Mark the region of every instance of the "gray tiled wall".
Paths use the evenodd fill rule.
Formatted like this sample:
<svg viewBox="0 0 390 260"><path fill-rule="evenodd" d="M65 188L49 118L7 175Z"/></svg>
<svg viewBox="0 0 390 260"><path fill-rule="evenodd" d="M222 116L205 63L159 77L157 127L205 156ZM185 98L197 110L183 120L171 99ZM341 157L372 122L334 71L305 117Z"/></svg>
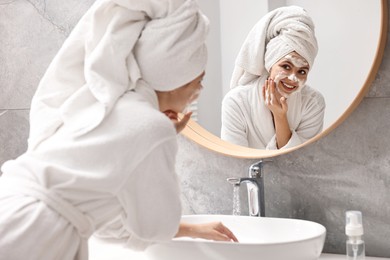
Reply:
<svg viewBox="0 0 390 260"><path fill-rule="evenodd" d="M370 98L366 97L352 115L339 127L326 137L317 142L292 153L274 158L264 164L265 181L266 217L281 217L305 219L319 222L327 228L327 235L324 252L341 254L345 252L345 210L359 210L363 211L366 247L366 252L368 256L390 257L390 153L388 148L390 144L389 132L390 126L390 98ZM186 205L185 214L232 214L232 188L225 180L229 177L244 177L247 173L247 167L257 160L246 160L221 156L198 146L181 137L180 142L180 152L178 158L178 171L182 179L183 199ZM247 203L245 194L241 194L241 204Z"/></svg>
<svg viewBox="0 0 390 260"><path fill-rule="evenodd" d="M306 219L316 221L326 226L327 236L324 252L337 253L344 253L345 247L344 224L344 214L346 210L355 209L363 211L367 256L390 257L390 148L390 55L390 48L387 48L380 70L367 96L347 120L329 135L317 142L292 153L274 158L265 165L266 215L270 217L289 217ZM28 110L31 98L41 77L49 63L76 22L93 1L44 1L33 0L29 1L9 1L0 5L0 164L22 153L26 149L28 132ZM246 174L248 166L257 160L240 159L223 156L207 150L180 136L177 170L181 178L184 214L232 214L232 187L225 182L227 177L238 177ZM245 204L245 195L241 201Z"/></svg>

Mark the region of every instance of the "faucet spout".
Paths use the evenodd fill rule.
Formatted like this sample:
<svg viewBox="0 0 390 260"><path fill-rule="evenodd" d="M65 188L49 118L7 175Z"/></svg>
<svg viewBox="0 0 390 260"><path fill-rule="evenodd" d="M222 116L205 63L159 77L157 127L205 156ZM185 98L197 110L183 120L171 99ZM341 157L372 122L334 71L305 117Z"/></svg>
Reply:
<svg viewBox="0 0 390 260"><path fill-rule="evenodd" d="M227 178L227 181L231 184L236 185L240 185L241 181L240 178Z"/></svg>

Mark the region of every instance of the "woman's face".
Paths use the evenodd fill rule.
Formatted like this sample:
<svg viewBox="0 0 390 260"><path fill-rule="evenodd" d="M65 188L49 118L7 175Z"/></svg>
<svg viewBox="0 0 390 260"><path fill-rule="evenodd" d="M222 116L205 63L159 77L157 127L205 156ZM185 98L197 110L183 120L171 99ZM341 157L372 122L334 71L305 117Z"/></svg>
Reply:
<svg viewBox="0 0 390 260"><path fill-rule="evenodd" d="M188 106L198 98L200 94L200 92L203 87L201 83L205 74L203 71L203 73L190 82L181 87L171 91L165 92L157 92L159 103L160 109L162 112L167 111L172 111L176 113L182 113L186 108Z"/></svg>
<svg viewBox="0 0 390 260"><path fill-rule="evenodd" d="M291 52L281 59L274 65L272 67L270 73L270 78L272 78L276 84L277 89L281 95L287 98L289 95L300 90L304 85L307 79L309 71L309 65L307 61L301 56L295 52Z"/></svg>

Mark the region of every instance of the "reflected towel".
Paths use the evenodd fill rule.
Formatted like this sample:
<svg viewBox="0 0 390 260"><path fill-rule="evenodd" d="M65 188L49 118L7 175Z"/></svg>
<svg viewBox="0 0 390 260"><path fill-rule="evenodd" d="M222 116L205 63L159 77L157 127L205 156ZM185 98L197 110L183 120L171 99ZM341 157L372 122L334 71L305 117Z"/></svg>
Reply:
<svg viewBox="0 0 390 260"><path fill-rule="evenodd" d="M288 6L275 9L267 14L257 22L248 35L240 50L235 62L235 66L231 80L230 87L233 88L240 85L246 85L262 76L267 76L270 69L276 62L289 53L295 51L308 61L311 69L318 50L317 42L314 31L314 25L312 20L303 8L296 6Z"/></svg>

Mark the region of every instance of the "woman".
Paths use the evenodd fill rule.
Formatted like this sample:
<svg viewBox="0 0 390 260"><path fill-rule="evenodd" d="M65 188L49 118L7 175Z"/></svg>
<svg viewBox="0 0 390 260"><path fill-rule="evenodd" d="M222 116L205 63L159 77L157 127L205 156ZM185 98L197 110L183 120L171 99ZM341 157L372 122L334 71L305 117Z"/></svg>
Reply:
<svg viewBox="0 0 390 260"><path fill-rule="evenodd" d="M258 149L286 149L303 143L322 131L325 106L323 95L305 84L309 73L312 68L318 49L314 31L314 23L303 8L295 6L277 8L270 12L259 21L250 32L238 55L231 82L231 90L224 98L222 106L222 121L221 138L235 144Z"/></svg>
<svg viewBox="0 0 390 260"><path fill-rule="evenodd" d="M120 239L128 246L137 249L143 249L155 241L166 241L175 236L188 236L227 241L237 241L233 234L220 223L209 223L198 225L183 223L179 225L181 214L178 183L174 167L177 148L176 135L189 120L190 114L186 114L181 122L176 116L199 95L206 62L205 39L209 23L193 0L172 0L150 1L128 0L98 0L81 19L52 62L40 83L31 105L29 146L26 152L14 160L10 160L3 165L0 183L0 259L51 259L88 259L87 240L94 233Z"/></svg>

